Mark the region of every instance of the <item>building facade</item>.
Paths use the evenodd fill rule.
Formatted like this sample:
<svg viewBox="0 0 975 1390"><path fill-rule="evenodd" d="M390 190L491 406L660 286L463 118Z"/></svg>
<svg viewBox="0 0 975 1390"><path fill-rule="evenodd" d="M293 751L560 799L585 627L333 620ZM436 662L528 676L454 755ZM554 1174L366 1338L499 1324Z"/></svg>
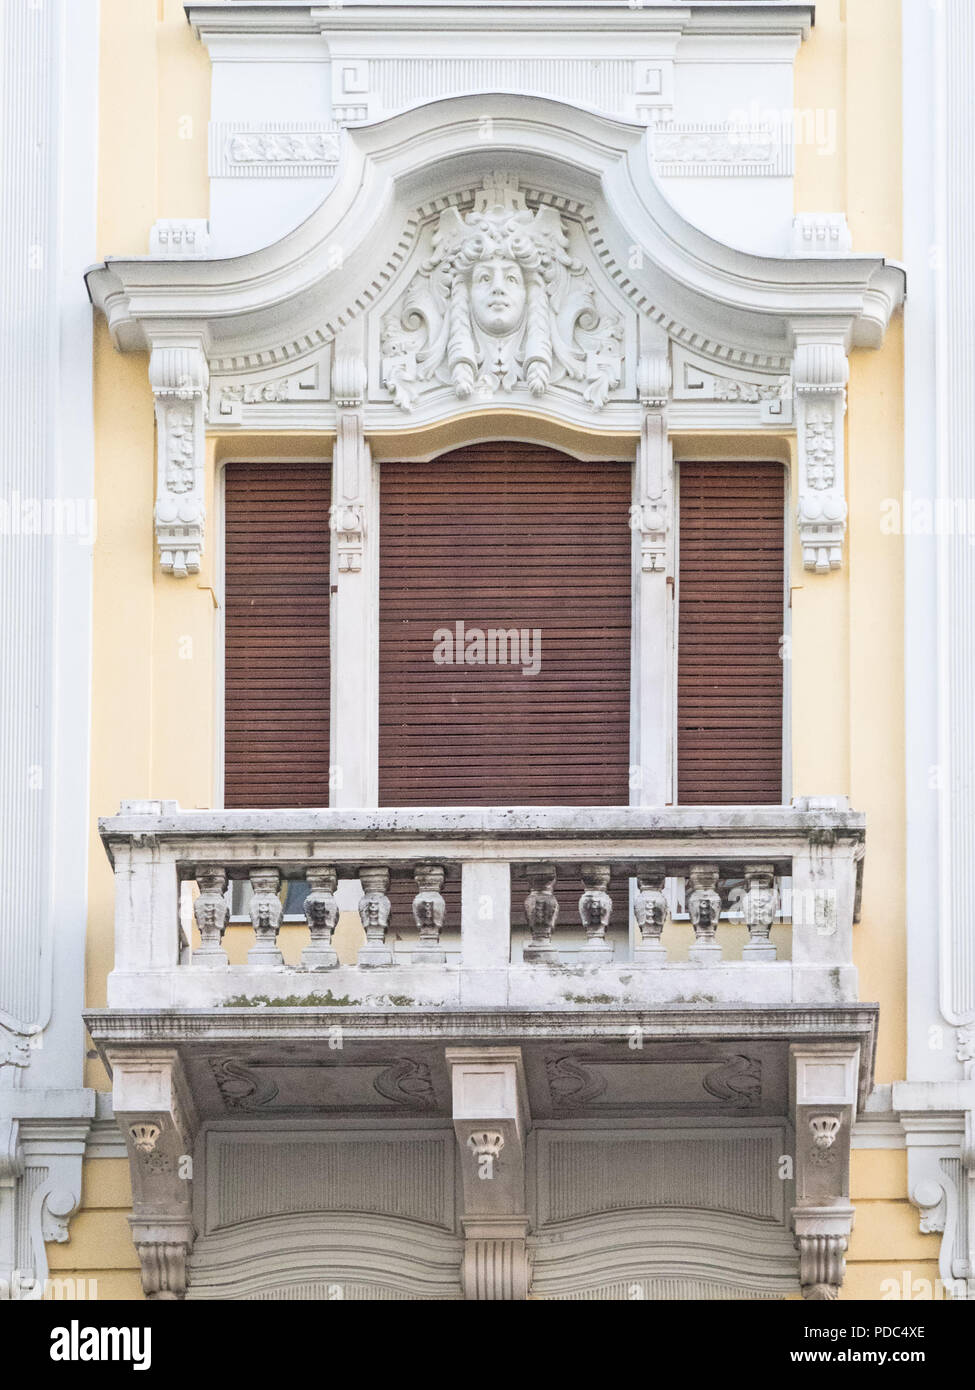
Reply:
<svg viewBox="0 0 975 1390"><path fill-rule="evenodd" d="M21 79L2 134L16 185L6 277L13 399L5 558L11 622L4 831L33 896L9 901L0 943L0 1272L11 1296L225 1299L964 1299L974 1296L975 960L962 889L971 848L965 329L971 307L967 71L975 38L964 0L661 3L429 4L10 0L4 54Z"/></svg>

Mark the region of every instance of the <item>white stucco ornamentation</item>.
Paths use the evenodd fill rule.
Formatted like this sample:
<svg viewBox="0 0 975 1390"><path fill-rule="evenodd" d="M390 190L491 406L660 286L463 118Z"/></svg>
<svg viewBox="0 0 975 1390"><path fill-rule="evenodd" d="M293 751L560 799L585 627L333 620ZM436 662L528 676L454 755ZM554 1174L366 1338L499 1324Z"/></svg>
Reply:
<svg viewBox="0 0 975 1390"><path fill-rule="evenodd" d="M340 129L332 122L252 122L212 122L210 128L209 168L211 177L320 177L334 174L340 155Z"/></svg>
<svg viewBox="0 0 975 1390"><path fill-rule="evenodd" d="M818 334L797 329L794 374L800 464L798 522L805 569L823 573L840 568L847 513L844 491L843 423L846 409L846 386L850 375L844 342L824 339Z"/></svg>
<svg viewBox="0 0 975 1390"><path fill-rule="evenodd" d="M204 492L205 419L209 375L207 359L199 343L154 346L150 357L149 374L155 400L157 428L157 497L155 509L156 534L163 571L179 578L198 572L203 547L205 515Z"/></svg>
<svg viewBox="0 0 975 1390"><path fill-rule="evenodd" d="M850 1137L858 1100L859 1046L840 1043L794 1043L790 1045L790 1091L795 1109L795 1203L791 1220L800 1262L800 1283L805 1300L830 1301L837 1298L845 1276L845 1256L855 1217L850 1197Z"/></svg>
<svg viewBox="0 0 975 1390"><path fill-rule="evenodd" d="M736 124L731 122L685 122L658 125L653 132L653 155L657 172L668 177L791 177L793 158L792 144L769 126Z"/></svg>
<svg viewBox="0 0 975 1390"><path fill-rule="evenodd" d="M796 216L793 223L792 254L796 256L816 257L829 256L843 256L852 254L852 236L845 213L803 213Z"/></svg>
<svg viewBox="0 0 975 1390"><path fill-rule="evenodd" d="M487 400L522 389L540 398L552 384L564 381L579 383L585 402L598 411L621 379L623 325L619 316L600 307L593 282L582 263L570 254L568 235L561 216L553 207L529 208L515 176L500 173L487 177L471 211L463 215L453 206L442 213L433 236L431 256L422 263L406 292L382 323L382 379L398 405L408 412L427 383L450 385L458 398Z"/></svg>
<svg viewBox="0 0 975 1390"><path fill-rule="evenodd" d="M209 224L206 219L158 219L150 229L150 255L161 258L174 259L202 258L208 255L210 241Z"/></svg>

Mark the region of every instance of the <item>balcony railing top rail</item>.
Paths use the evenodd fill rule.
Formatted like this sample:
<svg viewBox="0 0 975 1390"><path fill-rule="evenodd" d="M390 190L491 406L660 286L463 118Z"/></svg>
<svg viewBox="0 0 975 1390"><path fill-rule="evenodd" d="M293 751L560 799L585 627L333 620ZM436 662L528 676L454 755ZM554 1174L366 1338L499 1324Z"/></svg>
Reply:
<svg viewBox="0 0 975 1390"><path fill-rule="evenodd" d="M533 859L538 845L545 841L572 843L571 858L585 857L596 844L618 844L638 855L652 844L655 851L667 842L682 856L685 844L696 849L707 841L720 842L721 854L762 844L782 846L825 832L856 843L865 840L866 816L850 810L845 797L802 797L787 806L593 807L421 808L258 810L185 810L172 800L123 801L118 815L99 819L100 834L111 859L116 844L135 841L148 835L175 847L182 840L194 848L211 839L235 845L234 858L248 841L272 839L283 845L300 842L302 863L309 857L309 840L326 842L333 857L339 847L388 841L391 854L398 844L404 857L416 851L416 841L435 840L440 846L463 845L465 856L492 855L503 844L509 853L513 843L523 839Z"/></svg>

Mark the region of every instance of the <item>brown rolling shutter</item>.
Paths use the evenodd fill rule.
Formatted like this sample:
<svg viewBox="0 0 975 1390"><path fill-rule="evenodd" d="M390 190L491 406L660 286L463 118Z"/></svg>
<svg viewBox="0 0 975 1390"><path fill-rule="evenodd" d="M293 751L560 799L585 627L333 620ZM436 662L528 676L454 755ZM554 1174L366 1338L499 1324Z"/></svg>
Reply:
<svg viewBox="0 0 975 1390"><path fill-rule="evenodd" d="M784 470L780 465L764 462L744 464L685 461L679 468L678 712L678 802L684 804L780 804L782 797L783 666L780 653L784 608Z"/></svg>
<svg viewBox="0 0 975 1390"><path fill-rule="evenodd" d="M230 808L327 807L329 756L329 543L330 465L324 462L294 463L239 462L225 467L225 805Z"/></svg>
<svg viewBox="0 0 975 1390"><path fill-rule="evenodd" d="M380 802L384 805L624 804L628 803L631 540L628 521L632 477L629 464L583 464L553 450L528 444L499 442L460 449L430 462L384 464L381 482L380 672ZM524 676L519 664L435 664L434 633L460 623L477 630L522 629L541 632L539 673Z"/></svg>

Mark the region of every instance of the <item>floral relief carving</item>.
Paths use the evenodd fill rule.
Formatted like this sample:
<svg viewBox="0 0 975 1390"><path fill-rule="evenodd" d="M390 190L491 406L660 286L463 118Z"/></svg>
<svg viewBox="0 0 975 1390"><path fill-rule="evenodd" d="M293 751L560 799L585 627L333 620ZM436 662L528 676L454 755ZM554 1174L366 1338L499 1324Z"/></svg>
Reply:
<svg viewBox="0 0 975 1390"><path fill-rule="evenodd" d="M776 158L777 141L771 130L729 126L725 128L716 126L710 129L662 129L654 133L653 144L654 159L659 163L684 163L698 165L722 164L737 165L772 162Z"/></svg>
<svg viewBox="0 0 975 1390"><path fill-rule="evenodd" d="M236 132L228 138L226 149L227 161L237 164L274 163L336 163L339 158L339 139L337 133L302 131L298 132Z"/></svg>
<svg viewBox="0 0 975 1390"><path fill-rule="evenodd" d="M233 403L250 404L279 403L288 401L292 394L292 379L288 377L274 381L248 385L234 384L223 387L220 394L219 405L221 412L226 405Z"/></svg>
<svg viewBox="0 0 975 1390"><path fill-rule="evenodd" d="M278 1094L278 1086L268 1078L261 1077L232 1059L211 1062L211 1069L227 1108L231 1111L249 1111L257 1109L273 1100Z"/></svg>
<svg viewBox="0 0 975 1390"><path fill-rule="evenodd" d="M373 1085L378 1094L397 1103L428 1109L436 1108L436 1096L430 1068L427 1063L404 1058L382 1071L374 1080Z"/></svg>
<svg viewBox="0 0 975 1390"><path fill-rule="evenodd" d="M553 1102L564 1105L582 1105L595 1099L606 1090L607 1083L605 1077L592 1073L569 1056L546 1058L546 1069L549 1087Z"/></svg>
<svg viewBox="0 0 975 1390"><path fill-rule="evenodd" d="M788 378L785 379L785 386L781 383L769 385L740 381L728 378L714 378L714 398L720 401L729 402L758 403L762 401L782 399L787 392Z"/></svg>
<svg viewBox="0 0 975 1390"><path fill-rule="evenodd" d="M450 386L459 400L524 390L538 398L554 383L576 382L590 407L598 411L621 379L623 326L618 315L601 310L592 280L581 261L571 255L567 230L561 214L552 207L529 208L514 179L501 173L486 180L472 210L463 215L453 206L442 213L433 237L432 249L394 309L382 319L382 381L402 409L410 411L423 388L438 384Z"/></svg>
<svg viewBox="0 0 975 1390"><path fill-rule="evenodd" d="M835 479L835 426L833 406L822 404L808 407L806 415L806 479L808 486L816 490L827 490L833 487Z"/></svg>
<svg viewBox="0 0 975 1390"><path fill-rule="evenodd" d="M194 413L192 405L179 403L168 406L166 487L171 493L180 494L191 492L195 484L195 456Z"/></svg>
<svg viewBox="0 0 975 1390"><path fill-rule="evenodd" d="M741 1054L726 1057L721 1066L706 1075L702 1083L705 1090L717 1099L743 1107L751 1107L758 1104L761 1098L762 1078L762 1068L760 1060Z"/></svg>

